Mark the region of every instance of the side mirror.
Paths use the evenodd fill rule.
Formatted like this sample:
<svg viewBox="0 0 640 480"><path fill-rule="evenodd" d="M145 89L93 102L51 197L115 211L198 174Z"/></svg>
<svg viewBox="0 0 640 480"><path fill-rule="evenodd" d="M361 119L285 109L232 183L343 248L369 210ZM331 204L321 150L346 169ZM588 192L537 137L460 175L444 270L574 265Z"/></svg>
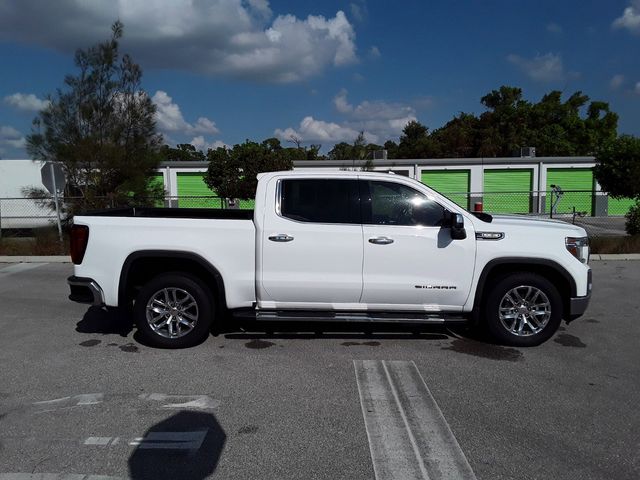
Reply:
<svg viewBox="0 0 640 480"><path fill-rule="evenodd" d="M451 236L453 240L461 240L466 238L466 231L464 227L464 218L462 214L445 211L443 222L443 227L449 227L451 230Z"/></svg>

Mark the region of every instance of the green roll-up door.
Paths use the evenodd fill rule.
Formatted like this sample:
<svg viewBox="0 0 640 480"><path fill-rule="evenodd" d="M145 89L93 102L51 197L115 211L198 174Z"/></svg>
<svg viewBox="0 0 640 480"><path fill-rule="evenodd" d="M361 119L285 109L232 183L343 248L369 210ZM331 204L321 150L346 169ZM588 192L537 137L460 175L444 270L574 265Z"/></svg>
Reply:
<svg viewBox="0 0 640 480"><path fill-rule="evenodd" d="M470 170L427 170L422 172L421 181L425 184L444 195L457 204L464 208L469 209L469 201L468 194L470 187Z"/></svg>
<svg viewBox="0 0 640 480"><path fill-rule="evenodd" d="M148 182L150 187L155 187L157 186L164 190L164 175L161 173L155 173L150 177ZM164 206L164 200L157 200L153 202L155 207L160 207Z"/></svg>
<svg viewBox="0 0 640 480"><path fill-rule="evenodd" d="M546 184L547 192L547 200L545 203L545 210L548 212L552 201L550 192L553 185L559 186L564 192L557 206L556 213L572 213L574 206L577 212L587 212L587 215L593 215L593 193L594 181L592 169L588 168L551 168L547 170L547 180Z"/></svg>
<svg viewBox="0 0 640 480"><path fill-rule="evenodd" d="M196 198L199 197L209 197L217 195L204 182L204 172L177 172L178 207L189 208L221 208L220 198Z"/></svg>
<svg viewBox="0 0 640 480"><path fill-rule="evenodd" d="M533 171L530 169L488 169L484 171L484 184L483 203L484 211L490 213L529 213L531 210L531 192L533 176Z"/></svg>
<svg viewBox="0 0 640 480"><path fill-rule="evenodd" d="M608 215L617 216L625 215L629 211L630 207L635 204L635 200L626 198L620 199L614 199L610 197L608 199Z"/></svg>
<svg viewBox="0 0 640 480"><path fill-rule="evenodd" d="M164 188L164 177L162 173L154 173L149 179L149 185L153 187L157 186L155 185L162 187L160 188Z"/></svg>

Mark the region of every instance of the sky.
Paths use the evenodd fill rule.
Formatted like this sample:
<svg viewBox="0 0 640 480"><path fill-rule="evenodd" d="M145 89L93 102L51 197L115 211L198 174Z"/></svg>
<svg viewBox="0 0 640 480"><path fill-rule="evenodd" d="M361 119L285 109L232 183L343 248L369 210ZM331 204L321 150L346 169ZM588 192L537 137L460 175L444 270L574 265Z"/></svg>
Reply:
<svg viewBox="0 0 640 480"><path fill-rule="evenodd" d="M121 50L131 55L144 71L142 86L157 106L156 123L168 144L190 143L202 149L277 136L286 145L294 136L304 145L321 144L324 153L339 141L353 142L361 130L369 142L382 143L389 139L397 141L407 121L418 120L433 131L461 112L482 113L481 96L503 85L522 87L526 100L537 101L550 90L561 90L567 96L580 89L592 99L606 101L620 117L619 132L640 136L640 0L539 0L526 2L519 0L395 0L312 1L308 0L69 0L0 0L0 158L26 158L25 138L38 111L47 105L47 97L63 86L64 75L74 73L73 52L106 39L116 18L125 24Z"/></svg>

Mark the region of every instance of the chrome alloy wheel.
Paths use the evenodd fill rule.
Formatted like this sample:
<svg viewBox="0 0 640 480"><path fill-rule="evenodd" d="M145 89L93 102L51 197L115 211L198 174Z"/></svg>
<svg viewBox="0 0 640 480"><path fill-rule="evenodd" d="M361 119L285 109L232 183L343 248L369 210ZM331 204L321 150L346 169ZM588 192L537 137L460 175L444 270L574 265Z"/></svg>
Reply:
<svg viewBox="0 0 640 480"><path fill-rule="evenodd" d="M534 335L542 331L548 323L551 316L551 304L549 299L543 291L533 286L521 285L510 290L504 295L500 303L499 310L499 318L502 325L512 334L518 336L529 336Z"/></svg>
<svg viewBox="0 0 640 480"><path fill-rule="evenodd" d="M192 331L195 327L198 320L198 306L196 301L192 295L184 289L170 287L159 290L152 295L146 306L146 319L151 329L160 336L173 339L183 337Z"/></svg>

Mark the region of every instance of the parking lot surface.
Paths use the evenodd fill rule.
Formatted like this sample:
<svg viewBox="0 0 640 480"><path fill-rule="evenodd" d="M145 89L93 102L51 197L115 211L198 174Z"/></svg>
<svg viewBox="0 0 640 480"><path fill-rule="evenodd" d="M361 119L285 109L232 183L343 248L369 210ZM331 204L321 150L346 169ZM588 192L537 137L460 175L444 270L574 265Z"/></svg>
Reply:
<svg viewBox="0 0 640 480"><path fill-rule="evenodd" d="M584 317L568 325L542 346L525 349L503 347L473 338L464 330L425 328L417 332L376 327L373 332L361 332L370 326L224 325L221 332L195 348L176 351L153 349L139 343L134 330L120 313L70 303L65 280L72 270L69 264L0 264L0 480L83 478L359 479L388 478L568 479L640 479L640 294L640 261L594 261L594 297Z"/></svg>

